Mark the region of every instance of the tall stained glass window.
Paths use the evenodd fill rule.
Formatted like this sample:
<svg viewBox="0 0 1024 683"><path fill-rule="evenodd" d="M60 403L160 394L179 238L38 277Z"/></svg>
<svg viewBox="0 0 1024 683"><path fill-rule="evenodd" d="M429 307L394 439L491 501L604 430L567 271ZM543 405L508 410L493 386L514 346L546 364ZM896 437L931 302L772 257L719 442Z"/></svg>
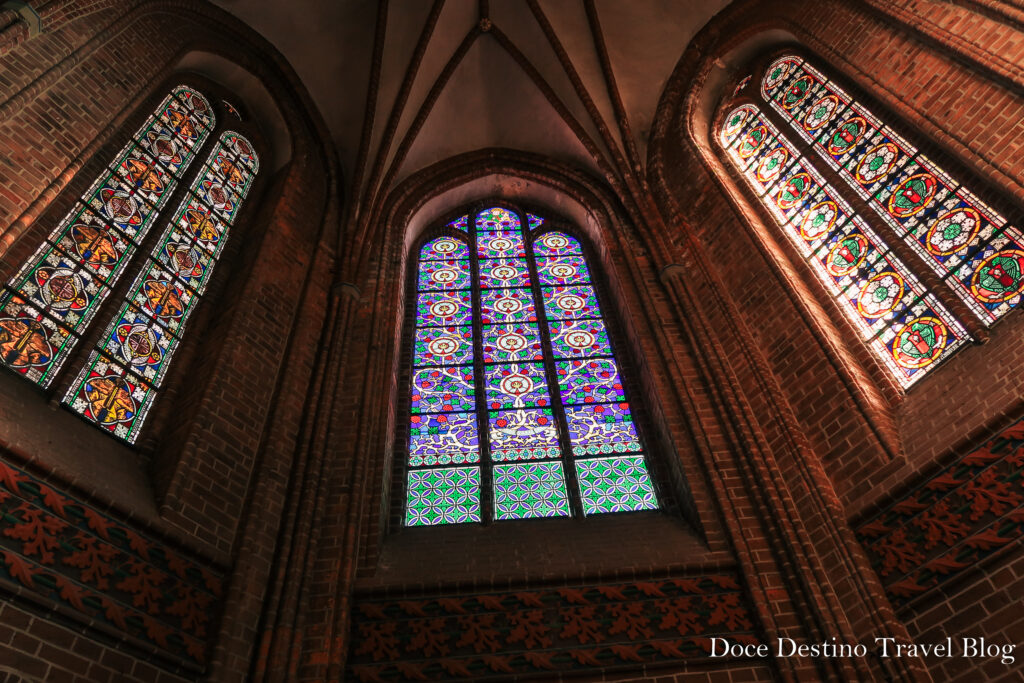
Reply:
<svg viewBox="0 0 1024 683"><path fill-rule="evenodd" d="M549 228L542 217L527 213L525 222L512 210L496 207L451 222L444 232L421 247L418 260L408 456L406 523L411 526L595 514L657 508L656 497L582 247L572 235Z"/></svg>
<svg viewBox="0 0 1024 683"><path fill-rule="evenodd" d="M181 85L170 93L63 219L0 294L0 362L43 387L49 386L104 300L124 272L129 261L144 240L215 123L209 102L196 91Z"/></svg>
<svg viewBox="0 0 1024 683"><path fill-rule="evenodd" d="M109 321L98 343L64 400L71 409L124 440L134 442L165 375L188 318L199 302L237 214L258 171L258 160L248 139L228 130L222 134L146 260L118 310Z"/></svg>
<svg viewBox="0 0 1024 683"><path fill-rule="evenodd" d="M942 301L950 294L960 299L983 325L990 325L1019 304L1024 287L1024 240L1020 231L848 93L800 57L789 55L773 61L761 79L760 100L772 113L753 103L738 105L727 114L719 137L731 160L852 322L855 329L904 388L914 383L970 340L970 335ZM914 272L930 267L949 290L928 291ZM890 247L904 242L914 262L901 260ZM857 214L851 206L854 197L869 212ZM838 187L827 179L838 178Z"/></svg>
<svg viewBox="0 0 1024 683"><path fill-rule="evenodd" d="M179 85L169 94L0 294L0 361L10 369L46 388L51 386L78 343L121 278L130 283L121 302L108 302L101 336L84 365L67 370L78 375L63 398L66 406L109 433L133 443L163 381L187 320L201 298L237 214L258 171L258 159L249 140L230 130L215 136L216 120L207 98L191 88ZM182 181L194 158L206 153L206 160L187 187ZM169 219L163 217L173 196L178 205ZM163 220L160 233L152 228Z"/></svg>

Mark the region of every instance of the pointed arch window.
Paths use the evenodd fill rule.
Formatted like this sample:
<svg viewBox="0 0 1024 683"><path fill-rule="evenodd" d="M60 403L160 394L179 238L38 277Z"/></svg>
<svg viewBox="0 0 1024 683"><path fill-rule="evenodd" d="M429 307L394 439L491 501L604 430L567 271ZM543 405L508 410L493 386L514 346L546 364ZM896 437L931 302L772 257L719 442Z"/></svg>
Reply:
<svg viewBox="0 0 1024 683"><path fill-rule="evenodd" d="M547 517L565 517L657 508L658 503L582 247L572 235L547 228L543 217L495 207L451 221L442 235L428 241L418 253L408 452L406 524L412 526Z"/></svg>
<svg viewBox="0 0 1024 683"><path fill-rule="evenodd" d="M774 113L771 117L756 104L743 104L727 112L719 139L733 165L738 169L870 347L903 387L910 386L968 342L971 336L949 308L957 297L983 326L991 325L1019 304L1024 286L1024 241L1020 231L848 93L801 57L788 55L775 60L766 70L760 84L760 98ZM917 274L929 267L946 287L929 292ZM910 259L901 258L891 246L902 242ZM858 214L851 206L853 198L869 212ZM841 180L838 186L828 181L827 175ZM772 119L785 122L781 132Z"/></svg>
<svg viewBox="0 0 1024 683"><path fill-rule="evenodd" d="M103 306L111 309L105 331L63 401L71 409L122 440L134 442L168 366L188 316L198 302L233 221L258 170L258 160L248 139L227 130L210 147L217 124L210 102L199 92L182 84L170 92L0 294L0 363L43 388L51 387ZM128 271L135 274L125 299L116 306L107 300ZM157 240L153 240L153 226L159 224L172 197L183 197ZM208 148L212 148L194 181L185 190L182 184L193 161Z"/></svg>

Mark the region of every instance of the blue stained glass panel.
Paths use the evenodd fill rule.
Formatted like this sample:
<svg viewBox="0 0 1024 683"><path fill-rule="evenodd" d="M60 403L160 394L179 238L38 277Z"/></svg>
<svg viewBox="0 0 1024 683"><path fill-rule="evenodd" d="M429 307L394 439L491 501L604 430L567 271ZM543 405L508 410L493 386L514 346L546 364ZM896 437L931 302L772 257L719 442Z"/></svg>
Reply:
<svg viewBox="0 0 1024 683"><path fill-rule="evenodd" d="M551 409L519 409L518 410L490 412L489 421L491 458L496 461L529 460L559 457L561 453L558 443L558 431Z"/></svg>
<svg viewBox="0 0 1024 683"><path fill-rule="evenodd" d="M532 214L527 214L528 224L529 229L532 230L536 229L543 225L545 221L542 217Z"/></svg>
<svg viewBox="0 0 1024 683"><path fill-rule="evenodd" d="M453 367L436 367L424 368L414 371L412 381L412 413L455 412L475 410L473 378L472 366L455 366Z"/></svg>
<svg viewBox="0 0 1024 683"><path fill-rule="evenodd" d="M484 289L525 287L530 285L529 271L525 261L520 259L489 259L479 261L480 286Z"/></svg>
<svg viewBox="0 0 1024 683"><path fill-rule="evenodd" d="M483 350L485 363L502 362L533 361L539 361L543 360L539 331L536 323L521 323L513 325L488 325L483 327Z"/></svg>
<svg viewBox="0 0 1024 683"><path fill-rule="evenodd" d="M456 290L469 289L471 280L469 260L440 260L438 261L426 261L421 264L419 271L418 287L420 291L441 290Z"/></svg>
<svg viewBox="0 0 1024 683"><path fill-rule="evenodd" d="M574 455L578 456L633 452L642 450L627 403L620 404L598 404L566 407L565 412Z"/></svg>
<svg viewBox="0 0 1024 683"><path fill-rule="evenodd" d="M532 293L527 289L492 289L481 291L481 322L485 325L500 323L510 323L533 322L537 320Z"/></svg>
<svg viewBox="0 0 1024 683"><path fill-rule="evenodd" d="M550 407L550 400L544 370L543 363L519 363L488 366L486 370L486 396L488 407L493 410L528 407Z"/></svg>
<svg viewBox="0 0 1024 683"><path fill-rule="evenodd" d="M557 256L574 254L579 255L583 254L582 247L578 241L573 237L561 232L549 232L536 239L533 245L534 251L537 256Z"/></svg>
<svg viewBox="0 0 1024 683"><path fill-rule="evenodd" d="M467 244L461 240L447 236L443 236L430 241L423 246L420 251L420 258L422 261L433 260L459 260L468 259L470 255L469 249Z"/></svg>
<svg viewBox="0 0 1024 683"><path fill-rule="evenodd" d="M538 276L542 285L555 285L588 284L590 280L589 272L585 261L581 255L569 255L559 256L537 256Z"/></svg>
<svg viewBox="0 0 1024 683"><path fill-rule="evenodd" d="M433 365L458 365L471 363L473 359L473 336L472 327L466 326L451 326L447 327L436 327L420 328L416 330L414 346L414 365L418 366Z"/></svg>
<svg viewBox="0 0 1024 683"><path fill-rule="evenodd" d="M590 320L576 320L554 321L548 322L552 343L552 349L555 358L567 358L606 355L611 355L611 350L608 339L607 331L602 321L598 319Z"/></svg>
<svg viewBox="0 0 1024 683"><path fill-rule="evenodd" d="M417 326L467 325L472 323L472 304L470 290L452 292L438 291L420 293L417 298L417 315L416 322Z"/></svg>
<svg viewBox="0 0 1024 683"><path fill-rule="evenodd" d="M490 232L480 233L477 237L477 251L480 259L507 258L525 258L524 244L521 234L517 232Z"/></svg>
<svg viewBox="0 0 1024 683"><path fill-rule="evenodd" d="M601 318L601 314L594 291L590 286L578 286L552 287L542 287L542 294L546 316L550 320Z"/></svg>
<svg viewBox="0 0 1024 683"><path fill-rule="evenodd" d="M481 232L486 231L518 231L520 227L520 223L516 214L499 207L495 207L482 212L477 216L476 223L477 230Z"/></svg>
<svg viewBox="0 0 1024 683"><path fill-rule="evenodd" d="M440 413L411 415L409 450L409 465L413 467L437 465L466 464L478 462L479 444L476 417L474 413Z"/></svg>
<svg viewBox="0 0 1024 683"><path fill-rule="evenodd" d="M614 360L607 358L582 359L556 361L556 370L563 403L567 405L608 402L621 402L625 400L622 383Z"/></svg>

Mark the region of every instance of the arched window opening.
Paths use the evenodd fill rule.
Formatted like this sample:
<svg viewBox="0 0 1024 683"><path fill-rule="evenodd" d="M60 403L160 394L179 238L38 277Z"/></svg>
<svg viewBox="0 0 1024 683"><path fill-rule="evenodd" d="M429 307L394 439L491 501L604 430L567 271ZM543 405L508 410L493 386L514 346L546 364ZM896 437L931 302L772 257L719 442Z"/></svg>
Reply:
<svg viewBox="0 0 1024 683"><path fill-rule="evenodd" d="M126 441L134 442L165 375L189 316L199 303L228 236L229 231L258 171L258 160L249 141L237 133L229 131L223 133L146 261L118 311L110 320L99 342L63 401L72 410Z"/></svg>
<svg viewBox="0 0 1024 683"><path fill-rule="evenodd" d="M657 500L581 244L568 233L546 230L543 217L527 213L525 228L517 213L497 207L451 221L444 234L425 243L418 256L405 523L411 526L547 517L567 517L658 508Z"/></svg>
<svg viewBox="0 0 1024 683"><path fill-rule="evenodd" d="M913 248L986 326L995 322L1019 304L1024 286L1024 236L999 213L982 203L971 191L893 130L870 110L801 58L792 55L779 58L769 67L762 82L762 96L871 207L891 230Z"/></svg>
<svg viewBox="0 0 1024 683"><path fill-rule="evenodd" d="M9 368L43 387L49 387L89 324L152 227L178 183L216 123L209 103L199 92L180 85L168 95L11 281L7 283L0 298L0 361Z"/></svg>
<svg viewBox="0 0 1024 683"><path fill-rule="evenodd" d="M62 392L73 372L78 375L62 399L65 405L109 434L134 444L165 377L189 316L200 301L239 210L258 172L259 161L250 141L230 130L212 138L218 125L208 99L190 87L176 86L5 288L0 299L0 359L6 367L47 389L61 376ZM108 321L84 364L62 370L81 338L96 335L95 317L105 304ZM173 196L178 206L160 234L150 234ZM205 160L188 186L182 182L193 159L210 149ZM116 286L125 295L118 305L104 303ZM133 278L117 285L130 270Z"/></svg>
<svg viewBox="0 0 1024 683"><path fill-rule="evenodd" d="M731 160L856 328L861 338L905 388L965 343L969 336L960 324L932 293L928 293L909 268L890 250L885 241L861 216L857 216L841 195L773 124L754 105L742 105L727 115L720 139Z"/></svg>

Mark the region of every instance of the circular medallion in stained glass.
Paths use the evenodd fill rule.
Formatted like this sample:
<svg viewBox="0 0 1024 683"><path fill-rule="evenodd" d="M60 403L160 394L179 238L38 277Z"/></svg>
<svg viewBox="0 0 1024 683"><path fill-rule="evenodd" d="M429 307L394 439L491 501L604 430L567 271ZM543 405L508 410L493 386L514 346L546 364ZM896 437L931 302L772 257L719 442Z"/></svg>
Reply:
<svg viewBox="0 0 1024 683"><path fill-rule="evenodd" d="M230 195L221 183L212 183L208 189L208 196L214 207L222 211L230 211L232 207L230 199Z"/></svg>
<svg viewBox="0 0 1024 683"><path fill-rule="evenodd" d="M926 237L926 246L929 252L938 255L950 255L962 249L971 242L980 229L981 219L977 211L969 207L965 207L948 212L937 219L928 230Z"/></svg>
<svg viewBox="0 0 1024 683"><path fill-rule="evenodd" d="M852 116L843 122L829 140L828 147L828 152L834 156L839 156L848 152L862 139L867 128L867 124L864 118L859 116Z"/></svg>
<svg viewBox="0 0 1024 683"><path fill-rule="evenodd" d="M902 298L904 293L904 280L899 274L890 271L879 274L869 280L862 289L858 297L857 304L858 311L866 318L878 318L890 312Z"/></svg>
<svg viewBox="0 0 1024 683"><path fill-rule="evenodd" d="M767 136L767 128L763 125L759 125L748 133L741 144L738 151L740 156L745 159L750 157L759 150Z"/></svg>
<svg viewBox="0 0 1024 683"><path fill-rule="evenodd" d="M499 385L502 392L508 395L518 397L529 393L534 387L534 382L527 376L520 374L513 374L503 378Z"/></svg>
<svg viewBox="0 0 1024 683"><path fill-rule="evenodd" d="M490 275L496 280L503 282L508 282L515 278L517 274L517 270L512 265L502 264L495 267L490 271Z"/></svg>
<svg viewBox="0 0 1024 683"><path fill-rule="evenodd" d="M786 57L776 61L767 69L766 74L762 82L762 88L763 92L767 93L774 89L788 77L795 65L791 58Z"/></svg>
<svg viewBox="0 0 1024 683"><path fill-rule="evenodd" d="M35 273L35 279L44 300L49 307L56 311L79 310L84 309L88 301L85 292L86 287L84 279L72 270L61 268L54 269L40 268Z"/></svg>
<svg viewBox="0 0 1024 683"><path fill-rule="evenodd" d="M460 340L455 337L447 336L443 336L432 340L427 344L427 348L430 353L436 356L448 356L453 354L460 348Z"/></svg>
<svg viewBox="0 0 1024 683"><path fill-rule="evenodd" d="M797 79L790 87L783 98L782 105L787 110L792 109L798 105L806 99L816 80L811 75L804 75Z"/></svg>
<svg viewBox="0 0 1024 683"><path fill-rule="evenodd" d="M172 243L165 246L165 252L168 256L173 272L183 278L195 278L203 275L203 268L200 253L197 248L186 245Z"/></svg>
<svg viewBox="0 0 1024 683"><path fill-rule="evenodd" d="M888 206L889 213L895 217L902 219L916 214L923 210L930 202L934 196L937 188L937 180L931 173L921 173L912 176L903 181L895 190L889 199Z"/></svg>
<svg viewBox="0 0 1024 683"><path fill-rule="evenodd" d="M445 318L455 315L458 309L458 305L455 301L449 300L441 300L432 304L429 310L432 315L439 318Z"/></svg>
<svg viewBox="0 0 1024 683"><path fill-rule="evenodd" d="M736 109L728 115L722 130L722 136L727 140L731 139L741 130L753 111L749 106L744 106Z"/></svg>
<svg viewBox="0 0 1024 683"><path fill-rule="evenodd" d="M585 300L580 296L572 294L564 294L556 298L554 302L558 308L568 312L576 312L582 310L586 304Z"/></svg>
<svg viewBox="0 0 1024 683"><path fill-rule="evenodd" d="M504 237L496 237L488 240L488 247L495 252L500 253L508 251L512 249L513 245L512 241Z"/></svg>
<svg viewBox="0 0 1024 683"><path fill-rule="evenodd" d="M812 104L804 117L802 125L808 131L814 131L819 129L831 121L839 107L839 103L838 98L834 95L825 95Z"/></svg>
<svg viewBox="0 0 1024 683"><path fill-rule="evenodd" d="M868 251L868 242L866 238L858 233L853 233L841 239L829 252L826 258L826 269L832 276L841 277L853 271L864 262Z"/></svg>
<svg viewBox="0 0 1024 683"><path fill-rule="evenodd" d="M520 300L510 297L501 297L494 302L494 308L501 313L508 315L522 310L523 306Z"/></svg>
<svg viewBox="0 0 1024 683"><path fill-rule="evenodd" d="M439 284L446 285L454 282L459 278L459 272L452 268L439 268L431 274L431 280Z"/></svg>
<svg viewBox="0 0 1024 683"><path fill-rule="evenodd" d="M812 241L831 231L836 221L838 213L837 205L831 200L826 200L813 206L805 215L800 226L801 236L808 241Z"/></svg>
<svg viewBox="0 0 1024 683"><path fill-rule="evenodd" d="M898 157L898 149L894 143L886 142L873 148L867 152L858 164L855 170L856 179L863 185L871 184L888 174L892 169Z"/></svg>
<svg viewBox="0 0 1024 683"><path fill-rule="evenodd" d="M555 277L563 280L567 280L573 277L577 274L577 269L568 263L556 263L550 267L549 272Z"/></svg>
<svg viewBox="0 0 1024 683"><path fill-rule="evenodd" d="M922 368L934 362L942 353L946 345L948 333L944 324L937 318L926 316L911 321L905 325L897 332L894 342L892 351L894 359L900 366L910 369Z"/></svg>
<svg viewBox="0 0 1024 683"><path fill-rule="evenodd" d="M528 342L525 336L516 332L507 332L500 335L497 339L496 344L499 349L508 353L518 352L526 347Z"/></svg>
<svg viewBox="0 0 1024 683"><path fill-rule="evenodd" d="M1024 288L1024 251L1016 250L1004 250L995 253L983 261L975 271L971 279L971 289L974 296L980 301L987 303L997 303L1006 301L1020 294Z"/></svg>
<svg viewBox="0 0 1024 683"><path fill-rule="evenodd" d="M453 239L442 238L434 242L433 247L433 251L441 255L447 255L455 253L459 249L459 244Z"/></svg>
<svg viewBox="0 0 1024 683"><path fill-rule="evenodd" d="M122 190L116 190L105 189L101 191L101 198L108 216L119 222L137 225L141 222L138 212L138 208L135 199Z"/></svg>
<svg viewBox="0 0 1024 683"><path fill-rule="evenodd" d="M787 210L793 207L806 197L811 187L812 183L810 176L805 172L801 172L788 179L779 192L776 198L776 204L780 209Z"/></svg>
<svg viewBox="0 0 1024 683"><path fill-rule="evenodd" d="M784 147L778 147L764 156L758 166L756 173L757 178L761 183L766 184L778 177L785 165L789 157L789 153Z"/></svg>
<svg viewBox="0 0 1024 683"><path fill-rule="evenodd" d="M552 252L556 252L565 249L569 246L569 241L564 235L557 233L549 233L542 236L540 240L545 247Z"/></svg>
<svg viewBox="0 0 1024 683"><path fill-rule="evenodd" d="M588 349L595 344L596 340L593 334L585 330L574 330L565 335L564 339L569 346L578 350L584 350Z"/></svg>
<svg viewBox="0 0 1024 683"><path fill-rule="evenodd" d="M148 326L143 324L129 325L125 324L118 327L116 334L119 341L121 353L126 361L135 366L155 365L160 362L162 356L156 333Z"/></svg>

